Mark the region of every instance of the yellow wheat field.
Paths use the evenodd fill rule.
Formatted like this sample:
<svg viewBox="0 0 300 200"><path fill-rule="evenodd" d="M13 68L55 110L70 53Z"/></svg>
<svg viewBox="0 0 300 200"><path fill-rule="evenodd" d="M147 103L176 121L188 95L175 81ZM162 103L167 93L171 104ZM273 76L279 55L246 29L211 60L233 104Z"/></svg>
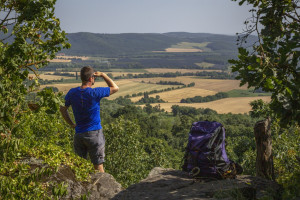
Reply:
<svg viewBox="0 0 300 200"><path fill-rule="evenodd" d="M227 98L218 100L210 102L202 103L195 103L191 104L185 103L160 103L150 104L153 106L160 104L161 109L165 109L166 111L170 112L173 110L171 109L172 105L174 105L185 106L197 108L209 108L214 110L218 112L219 114L228 113L238 114L243 113L247 113L251 110L251 106L248 104L252 101L259 99L261 99L268 102L270 101L270 97L264 96L266 97L247 97Z"/></svg>
<svg viewBox="0 0 300 200"><path fill-rule="evenodd" d="M119 87L119 91L115 94L108 98L110 99L114 99L120 96L133 95L131 94L142 92L148 92L154 90L160 90L165 89L170 87L170 85L161 85L142 83L125 80L120 80L122 81L115 81L116 83Z"/></svg>
<svg viewBox="0 0 300 200"><path fill-rule="evenodd" d="M84 56L55 56L57 57L51 60L48 61L53 62L67 63L73 61L70 59L79 59L84 60L88 60L91 58Z"/></svg>
<svg viewBox="0 0 300 200"><path fill-rule="evenodd" d="M125 76L129 74L135 75L140 74L142 74L142 72L105 72L106 74L111 73L114 77L119 76Z"/></svg>
<svg viewBox="0 0 300 200"><path fill-rule="evenodd" d="M68 63L72 61L69 59L60 59L56 58L48 61L52 62L56 62L63 63Z"/></svg>
<svg viewBox="0 0 300 200"><path fill-rule="evenodd" d="M133 95L131 94L142 92L150 91L155 90L159 90L171 87L170 85L160 85L143 83L135 82L128 80L115 80L115 82L118 86L119 87L119 91L110 97L108 98L110 99L114 99L120 96ZM56 84L42 85L41 89L48 86L53 87L57 87L59 91L61 91L65 94L72 88L73 88L77 87L81 85L80 83L71 83L65 84L67 83L63 84ZM96 80L95 85L92 87L107 87L106 83L103 81L100 82Z"/></svg>
<svg viewBox="0 0 300 200"><path fill-rule="evenodd" d="M196 96L203 96L213 95L217 93L214 91L207 90L198 88L190 87L189 88L185 88L168 91L160 93L152 94L148 96L152 97L156 97L156 95L159 95L161 99L170 103L172 102L175 103L179 103L181 99L186 98L190 98ZM134 97L130 99L134 102L135 102L141 99L142 98L140 95L139 97Z"/></svg>
<svg viewBox="0 0 300 200"><path fill-rule="evenodd" d="M248 113L251 109L249 103L256 99L262 99L265 101L270 101L270 97L247 97L227 98L205 103L195 103L191 104L183 103L179 103L182 98L188 98L196 96L202 96L213 95L218 92L222 91L224 92L235 89L242 89L247 87L239 88L239 81L235 80L226 80L204 79L195 79L192 77L178 77L176 78L157 78L139 79L135 79L115 80L116 83L120 88L118 92L107 99L114 99L121 96L131 95L135 93L157 90L173 87L175 86L170 85L160 85L148 83L148 81L153 83L158 82L161 80L168 81L176 81L181 82L187 84L195 81L195 87L184 88L150 95L152 97L159 95L161 99L166 101L169 103L160 103L161 108L165 109L167 111L171 112L171 106L174 105L186 106L198 108L209 108L215 110L219 113ZM57 87L58 89L66 94L71 88L77 87L81 85L80 83L72 83L70 84L64 83L60 84L56 84L44 85L40 88L48 87L47 86ZM107 87L106 83L103 81L96 80L94 87ZM133 102L134 101L138 101L141 97L140 95L139 97L131 98ZM158 104L152 104L153 107ZM141 83L142 79L145 83Z"/></svg>
<svg viewBox="0 0 300 200"><path fill-rule="evenodd" d="M57 59L79 59L84 60L88 60L91 58L84 56L56 56Z"/></svg>
<svg viewBox="0 0 300 200"><path fill-rule="evenodd" d="M135 81L140 81L156 83L162 80L165 81L175 81L180 82L184 84L188 84L194 82L195 84L194 88L199 88L212 91L219 92L226 92L235 89L244 89L248 88L246 86L240 87L240 81L238 80L231 80L211 79L201 79L196 77L192 77L184 76L185 77L165 78L148 78L134 79L131 80Z"/></svg>
<svg viewBox="0 0 300 200"><path fill-rule="evenodd" d="M150 73L169 73L169 72L173 73L177 72L184 73L193 73L206 71L209 72L221 72L221 70L206 70L190 69L176 69L160 68L149 68L145 70L149 72Z"/></svg>
<svg viewBox="0 0 300 200"><path fill-rule="evenodd" d="M50 80L59 80L63 78L64 79L71 79L75 77L62 76L54 75L50 74L52 75L40 74L39 77L40 79L47 80L45 79Z"/></svg>

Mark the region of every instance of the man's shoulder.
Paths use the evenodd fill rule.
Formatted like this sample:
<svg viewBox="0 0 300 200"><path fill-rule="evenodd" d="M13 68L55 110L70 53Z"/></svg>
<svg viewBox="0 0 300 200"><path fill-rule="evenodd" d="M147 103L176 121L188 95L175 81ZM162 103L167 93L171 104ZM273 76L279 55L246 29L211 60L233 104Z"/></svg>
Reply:
<svg viewBox="0 0 300 200"><path fill-rule="evenodd" d="M109 96L110 90L110 88L108 87L96 87L92 89L94 90L93 91L95 95L102 98L102 97L106 97Z"/></svg>
<svg viewBox="0 0 300 200"><path fill-rule="evenodd" d="M79 87L74 87L76 88L71 88L67 93L67 95L71 95L77 92Z"/></svg>
<svg viewBox="0 0 300 200"><path fill-rule="evenodd" d="M68 91L70 92L74 92L78 91L80 87L74 87L76 88L72 88Z"/></svg>
<svg viewBox="0 0 300 200"><path fill-rule="evenodd" d="M91 89L94 91L108 90L110 88L108 87L96 87Z"/></svg>

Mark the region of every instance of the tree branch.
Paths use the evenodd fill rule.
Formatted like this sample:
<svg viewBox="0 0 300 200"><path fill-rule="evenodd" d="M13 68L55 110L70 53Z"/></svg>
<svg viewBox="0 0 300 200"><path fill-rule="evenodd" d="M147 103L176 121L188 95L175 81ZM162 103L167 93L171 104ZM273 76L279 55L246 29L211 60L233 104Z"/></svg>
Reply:
<svg viewBox="0 0 300 200"><path fill-rule="evenodd" d="M295 18L295 17L287 13L284 14L295 21L298 21L296 22L300 23L300 19ZM299 18L299 16L297 17Z"/></svg>
<svg viewBox="0 0 300 200"><path fill-rule="evenodd" d="M13 35L11 34L5 38L1 39L0 42L2 42L7 39L11 37Z"/></svg>
<svg viewBox="0 0 300 200"><path fill-rule="evenodd" d="M11 7L9 11L3 20L1 21L0 26L2 26L6 20L10 20L8 19L7 19L10 14L12 10L12 9Z"/></svg>
<svg viewBox="0 0 300 200"><path fill-rule="evenodd" d="M29 63L25 65L21 66L23 65L19 66L19 68L24 68L28 69L33 72L34 72L35 76L38 78L39 78L39 74L37 74L37 72L33 69L30 67L28 66L36 65L41 63L48 62L44 60L36 62L32 63Z"/></svg>

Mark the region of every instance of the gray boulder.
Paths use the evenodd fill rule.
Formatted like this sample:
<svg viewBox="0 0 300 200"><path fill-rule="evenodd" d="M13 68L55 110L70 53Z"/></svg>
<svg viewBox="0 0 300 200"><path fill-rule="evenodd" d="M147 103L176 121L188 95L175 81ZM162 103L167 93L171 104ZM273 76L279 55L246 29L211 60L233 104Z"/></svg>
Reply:
<svg viewBox="0 0 300 200"><path fill-rule="evenodd" d="M122 186L115 180L113 176L107 173L95 173L90 175L90 181L86 182L79 182L75 180L75 176L72 170L67 166L61 166L58 172L51 176L50 181L54 181L60 183L62 182L67 183L67 195L62 198L65 199L78 199L85 196L90 200L106 200L111 199L122 190Z"/></svg>
<svg viewBox="0 0 300 200"><path fill-rule="evenodd" d="M81 182L75 179L75 175L73 171L69 166L65 165L61 165L56 173L52 174L48 176L41 177L40 181L44 184L50 186L50 189L54 185L60 184L64 184L66 187L66 195L65 195L59 199L81 199L82 197L86 197L90 200L106 200L111 199L122 190L122 186L116 181L112 175L105 173L96 173L90 174L90 180L85 182ZM27 158L20 161L24 164L28 164L33 174L36 168L40 169L50 167L46 164L44 164L43 160L30 157L32 158ZM51 189L46 192L50 195L52 195Z"/></svg>
<svg viewBox="0 0 300 200"><path fill-rule="evenodd" d="M281 188L277 183L256 177L246 176L239 176L235 179L221 180L205 180L194 179L189 176L188 173L172 169L166 169L157 167L152 170L147 178L136 184L132 185L125 190L114 196L113 200L120 200L118 199L131 200L151 199L160 200L169 199L176 200L196 200L219 199L254 199L261 198L265 196L271 196L275 199L280 199L280 190Z"/></svg>

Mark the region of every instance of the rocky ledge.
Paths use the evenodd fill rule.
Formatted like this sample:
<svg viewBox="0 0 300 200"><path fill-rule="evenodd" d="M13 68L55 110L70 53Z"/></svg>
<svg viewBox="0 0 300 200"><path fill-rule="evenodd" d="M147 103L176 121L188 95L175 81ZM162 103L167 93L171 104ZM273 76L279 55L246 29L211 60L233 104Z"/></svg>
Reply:
<svg viewBox="0 0 300 200"><path fill-rule="evenodd" d="M248 175L239 176L235 179L221 180L201 180L190 177L188 173L178 170L156 167L150 172L147 178L136 184L129 186L126 190L122 190L121 185L116 181L112 175L105 173L99 173L91 174L91 179L86 182L80 182L76 181L73 171L67 166L62 165L57 172L48 177L44 177L41 181L45 182L55 182L60 183L64 182L67 186L67 194L61 199L81 199L85 197L90 200L106 200L110 199L117 200L141 200L145 199L164 200L196 200L229 199L235 199L239 200L248 199L281 199L280 193L282 188L275 182L257 177L247 176ZM30 165L33 171L36 167L41 168L46 167L42 160L31 158L23 161Z"/></svg>
<svg viewBox="0 0 300 200"><path fill-rule="evenodd" d="M152 170L147 178L138 183L131 186L117 194L112 200L139 200L143 199L170 200L191 200L224 199L259 199L265 197L268 199L281 199L280 195L281 187L277 183L257 177L242 175L244 176L239 176L235 179L221 180L201 180L192 178L186 173L178 170L161 168L157 167Z"/></svg>

